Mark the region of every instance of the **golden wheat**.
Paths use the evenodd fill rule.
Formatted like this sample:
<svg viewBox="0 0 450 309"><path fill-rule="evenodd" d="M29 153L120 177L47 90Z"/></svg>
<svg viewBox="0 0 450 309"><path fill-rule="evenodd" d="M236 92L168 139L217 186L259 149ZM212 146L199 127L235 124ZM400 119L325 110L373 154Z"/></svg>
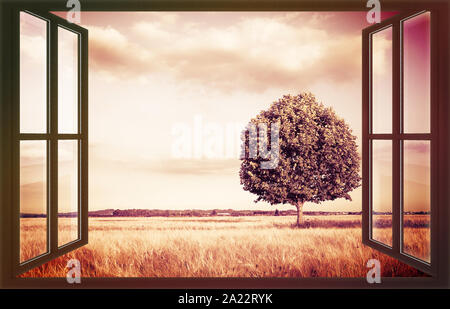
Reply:
<svg viewBox="0 0 450 309"><path fill-rule="evenodd" d="M82 276L87 277L279 277L365 277L367 271L366 264L369 259L375 258L381 261L383 276L423 276L424 274L400 262L362 244L361 239L360 216L310 216L307 221L309 228L292 228L295 217L280 217L257 216L253 217L205 217L89 218L89 244L26 273L22 277L65 277L67 271L66 264L69 259L76 258L81 262ZM415 228L413 233L404 235L422 240L426 239L427 228ZM27 248L39 245L32 240L21 245L28 252L33 252ZM35 227L40 219L27 219L28 224ZM430 249L423 245L420 248L425 257ZM391 228L384 228L379 232L389 235Z"/></svg>

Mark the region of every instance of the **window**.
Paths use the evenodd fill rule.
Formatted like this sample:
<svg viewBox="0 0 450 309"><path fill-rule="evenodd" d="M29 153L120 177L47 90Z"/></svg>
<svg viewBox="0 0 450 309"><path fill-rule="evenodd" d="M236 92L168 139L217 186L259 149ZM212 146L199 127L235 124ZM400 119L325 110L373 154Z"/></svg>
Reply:
<svg viewBox="0 0 450 309"><path fill-rule="evenodd" d="M88 239L87 220L87 153L88 149L87 120L87 30L49 13L38 13L30 11L15 11L14 20L16 27L13 50L16 54L13 73L16 81L15 88L16 102L13 122L13 206L14 226L13 251L16 276L21 273L86 244ZM29 220L37 217L41 220Z"/></svg>
<svg viewBox="0 0 450 309"><path fill-rule="evenodd" d="M15 277L20 273L87 243L87 31L45 12L52 11L68 11L65 1L50 0L42 3L30 0L0 2L0 37L2 52L0 56L0 118L0 141L2 148L0 155L1 182L0 191L1 204L0 209L0 287L68 287L65 279L45 278L31 280ZM432 274L432 278L415 278L411 281L398 278L382 281L382 287L448 287L450 236L448 226L450 222L448 180L449 170L449 143L448 74L448 17L449 9L445 3L414 2L404 3L387 0L383 9L403 12L407 10L430 10L431 29L430 44L430 95L428 105L420 113L430 111L429 122L420 123L420 128L400 123L420 114L399 104L407 99L407 95L400 99L401 74L410 74L400 70L400 40L401 20L407 20L421 11L403 14L363 31L363 202L363 239L364 243ZM329 11L354 10L367 12L366 4L361 2L337 1L341 4L291 1L284 0L272 5L263 1L223 3L209 1L174 3L167 3L144 0L119 2L114 1L92 0L82 3L82 11L191 11L194 5L196 11L250 11L271 10L302 11L306 10ZM248 279L230 278L226 280L210 278L107 278L97 279L83 278L82 287L173 287L186 288L235 287L288 288L311 287L368 287L366 278L337 278L306 280L293 280L284 278ZM57 93L71 88L58 87L57 76L58 58L49 56L58 44L57 29L54 25L60 25L78 35L78 79L77 133L73 134L73 122L67 122L68 126L55 133L52 122L58 113ZM27 114L19 108L21 68L19 64L20 13L18 8L36 18L36 31L45 27L46 60L45 65L34 63L34 70L46 71L44 78L26 81L34 85L45 88L45 92L24 93L23 103L26 107L26 95L32 95L34 112ZM429 197L422 193L421 200L429 200L431 223L428 229L431 239L430 262L425 257L415 256L417 251L401 242L408 232L400 229L408 219L401 213L416 209L414 205L402 206L415 199L415 186L401 186L404 178L418 180L417 173L406 167L417 164L431 167L422 170L425 180L430 183ZM388 27L392 31L391 82L377 86L390 87L391 97L383 104L391 104L391 108L380 109L388 127L375 127L375 132L369 131L369 120L383 101L372 110L372 81L369 77L371 34ZM27 260L20 263L20 209L21 204L20 197L21 182L27 179L26 166L35 166L34 182L41 184L32 188L36 198L36 208L47 227L46 235L34 235L44 239ZM60 246L56 190L58 175L53 174L60 166L54 155L59 147L63 148L66 180L73 178L73 170L78 169L78 188L67 183L64 187L80 191L76 201L69 192L64 199L71 202L61 212L67 215L66 225L76 227L63 242L71 242L64 246ZM371 168L379 172L372 177L388 180L386 196L373 206L380 222L374 224L381 227L387 219L385 233L371 235L371 206L368 199L378 194L370 188ZM23 122L24 131L40 133L21 133L21 118L32 117L36 122ZM37 40L33 45L36 58L44 50ZM62 117L72 118L73 105L68 104ZM67 216L77 203L78 217ZM52 148L54 141L62 142L77 141ZM383 199L388 200L391 213L383 206ZM38 113L41 104L45 104L45 112ZM19 154L24 154L23 158L32 157L33 161L23 159ZM402 59L404 68L409 59ZM387 31L382 33L388 39ZM385 171L393 170L389 175Z"/></svg>
<svg viewBox="0 0 450 309"><path fill-rule="evenodd" d="M363 202L363 239L364 243L430 274L434 274L436 269L434 262L438 248L434 245L436 234L436 207L434 203L437 192L436 184L437 104L432 88L434 75L436 73L433 41L433 13L429 11L421 11L397 16L363 30Z"/></svg>

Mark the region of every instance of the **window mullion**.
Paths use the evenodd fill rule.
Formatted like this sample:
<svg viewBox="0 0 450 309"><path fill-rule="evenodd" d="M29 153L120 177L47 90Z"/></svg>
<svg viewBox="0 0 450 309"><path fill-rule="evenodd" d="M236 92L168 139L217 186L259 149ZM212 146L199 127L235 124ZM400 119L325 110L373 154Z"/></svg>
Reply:
<svg viewBox="0 0 450 309"><path fill-rule="evenodd" d="M89 146L88 141L88 63L88 35L87 30L83 30L80 36L79 43L79 70L78 74L79 78L79 85L78 83L79 91L79 132L81 135L79 151L79 192L80 196L79 203L80 210L79 215L80 238L87 243L88 239L88 150Z"/></svg>
<svg viewBox="0 0 450 309"><path fill-rule="evenodd" d="M49 51L50 50L49 74L50 96L50 244L51 252L54 253L58 250L58 55L58 38L57 25L50 21Z"/></svg>
<svg viewBox="0 0 450 309"><path fill-rule="evenodd" d="M401 191L400 193L401 185L401 153L400 149L401 143L401 130L400 126L401 116L401 76L400 71L401 67L400 54L401 56L400 39L400 26L399 21L393 24L392 43L393 41L392 56L392 120L393 139L392 158L392 200L392 243L394 252L400 252L401 216Z"/></svg>

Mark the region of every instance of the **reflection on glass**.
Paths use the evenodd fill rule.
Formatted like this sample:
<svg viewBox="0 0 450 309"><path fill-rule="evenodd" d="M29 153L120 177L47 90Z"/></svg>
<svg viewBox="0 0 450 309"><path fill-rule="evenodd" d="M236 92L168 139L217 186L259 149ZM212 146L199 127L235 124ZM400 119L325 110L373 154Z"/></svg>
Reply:
<svg viewBox="0 0 450 309"><path fill-rule="evenodd" d="M378 241L392 247L392 142L385 140L373 140L372 143L372 221L372 239Z"/></svg>
<svg viewBox="0 0 450 309"><path fill-rule="evenodd" d="M430 133L430 13L427 12L403 22L403 44L404 64L403 68L404 90L404 133Z"/></svg>
<svg viewBox="0 0 450 309"><path fill-rule="evenodd" d="M47 133L47 41L47 22L41 19L20 11L20 133Z"/></svg>
<svg viewBox="0 0 450 309"><path fill-rule="evenodd" d="M79 238L78 227L78 152L78 141L74 140L60 140L58 143L58 246L62 246Z"/></svg>
<svg viewBox="0 0 450 309"><path fill-rule="evenodd" d="M430 262L430 166L430 141L404 141L403 180L403 252L428 262Z"/></svg>
<svg viewBox="0 0 450 309"><path fill-rule="evenodd" d="M46 141L21 141L20 144L20 262L23 262L43 254L47 252L47 154L47 146Z"/></svg>
<svg viewBox="0 0 450 309"><path fill-rule="evenodd" d="M392 28L389 27L372 35L372 133L392 133Z"/></svg>
<svg viewBox="0 0 450 309"><path fill-rule="evenodd" d="M59 26L58 31L58 117L59 133L77 133L78 129L78 35Z"/></svg>

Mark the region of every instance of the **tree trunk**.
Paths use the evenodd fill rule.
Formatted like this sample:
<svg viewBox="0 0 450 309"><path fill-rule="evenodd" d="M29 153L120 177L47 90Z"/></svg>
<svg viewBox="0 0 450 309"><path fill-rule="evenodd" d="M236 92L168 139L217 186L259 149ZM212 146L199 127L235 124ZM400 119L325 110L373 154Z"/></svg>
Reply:
<svg viewBox="0 0 450 309"><path fill-rule="evenodd" d="M296 206L297 210L297 227L299 227L303 225L304 224L303 213L303 208L304 202L299 201L295 206Z"/></svg>

